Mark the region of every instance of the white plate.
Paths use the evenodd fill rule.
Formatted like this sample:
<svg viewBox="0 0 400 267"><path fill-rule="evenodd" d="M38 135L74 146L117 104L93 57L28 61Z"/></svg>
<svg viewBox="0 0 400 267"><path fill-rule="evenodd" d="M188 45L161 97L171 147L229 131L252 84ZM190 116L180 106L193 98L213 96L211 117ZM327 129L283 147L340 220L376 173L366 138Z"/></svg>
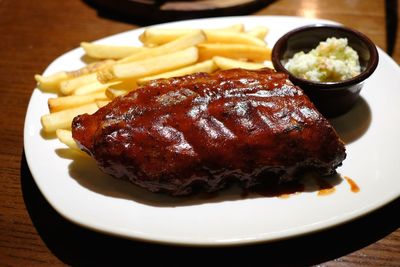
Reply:
<svg viewBox="0 0 400 267"><path fill-rule="evenodd" d="M361 189L360 193L351 193L348 183L342 180L336 186L336 192L326 196L318 196L317 191L313 190L294 195L286 199L275 197L255 197L241 198L240 191L229 190L210 198L175 198L149 193L125 182L114 179L103 174L98 170L94 162L88 158L69 158L62 144L55 139L46 139L41 134L40 117L48 112L46 101L51 95L35 89L32 95L26 117L24 137L26 158L35 181L48 202L64 217L80 225L99 231L129 238L167 243L201 245L225 245L249 243L275 240L312 232L346 222L372 211L397 198L400 194L399 174L400 170L400 158L398 154L400 146L400 129L398 125L398 104L400 100L400 70L397 64L381 50L379 50L380 61L376 72L366 81L359 104L347 115L334 121L344 139L348 141L347 148L348 157L338 172L354 179ZM269 26L270 30L267 40L271 47L278 37L293 28L316 22L333 23L328 21L291 17L261 16L243 16L185 21L163 24L162 27L219 27L236 23L244 23L247 28L259 25ZM50 64L44 74L46 75L63 70L73 70L84 65L80 59L84 52L79 47L63 55ZM120 44L133 44L142 30L139 29L119 34L100 40L99 43Z"/></svg>

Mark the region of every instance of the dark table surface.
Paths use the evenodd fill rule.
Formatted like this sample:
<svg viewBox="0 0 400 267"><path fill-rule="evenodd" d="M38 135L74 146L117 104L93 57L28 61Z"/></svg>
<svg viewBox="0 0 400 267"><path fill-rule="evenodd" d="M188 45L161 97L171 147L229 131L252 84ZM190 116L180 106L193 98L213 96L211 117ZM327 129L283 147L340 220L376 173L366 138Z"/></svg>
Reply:
<svg viewBox="0 0 400 267"><path fill-rule="evenodd" d="M141 260L150 261L158 259L177 265L183 256L189 256L193 262L209 263L212 256L230 262L244 260L250 265L253 261L270 266L316 265L331 266L400 266L399 199L364 217L329 230L297 238L271 243L240 247L224 248L194 248L157 245L112 237L85 229L71 223L60 216L46 201L38 189L27 166L23 148L23 124L28 102L35 84L33 77L34 73L41 73L54 58L78 46L82 40L92 40L139 27L150 23L138 18L122 17L104 12L98 12L84 1L62 1L56 0L24 1L0 0L0 115L0 266L46 265L108 265L119 263L137 263ZM274 1L253 14L258 15L292 15L335 20L365 33L381 48L386 49L385 1L359 0L284 0ZM393 54L394 61L400 62L400 45L397 39Z"/></svg>

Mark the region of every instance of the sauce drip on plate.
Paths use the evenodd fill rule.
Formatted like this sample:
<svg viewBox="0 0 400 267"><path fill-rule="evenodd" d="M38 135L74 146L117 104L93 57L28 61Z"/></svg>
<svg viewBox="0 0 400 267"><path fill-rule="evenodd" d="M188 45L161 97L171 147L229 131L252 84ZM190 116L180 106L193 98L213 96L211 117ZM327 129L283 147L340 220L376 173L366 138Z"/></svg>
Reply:
<svg viewBox="0 0 400 267"><path fill-rule="evenodd" d="M347 181L350 186L351 192L356 193L360 191L360 189L358 185L349 177L348 176L344 176L345 180Z"/></svg>

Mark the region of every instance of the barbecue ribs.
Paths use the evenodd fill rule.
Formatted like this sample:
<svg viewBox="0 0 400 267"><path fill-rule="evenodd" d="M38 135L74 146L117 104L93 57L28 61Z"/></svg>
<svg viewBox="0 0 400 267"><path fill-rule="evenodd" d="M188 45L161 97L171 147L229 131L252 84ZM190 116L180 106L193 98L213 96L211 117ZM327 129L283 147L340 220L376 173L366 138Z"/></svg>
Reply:
<svg viewBox="0 0 400 267"><path fill-rule="evenodd" d="M175 78L155 80L123 97L119 97L92 115L80 115L73 120L72 129L73 137L81 148L93 157L104 172L118 178L126 178L135 184L154 192L164 192L174 195L188 195L196 188L211 192L222 188L232 181L238 181L243 187L247 188L271 179L278 179L283 182L294 179L301 173L308 170L314 170L323 175L331 175L346 157L344 145L326 119L321 115L299 87L293 85L285 74L267 68L253 71L240 69L221 71L214 74L200 73Z"/></svg>

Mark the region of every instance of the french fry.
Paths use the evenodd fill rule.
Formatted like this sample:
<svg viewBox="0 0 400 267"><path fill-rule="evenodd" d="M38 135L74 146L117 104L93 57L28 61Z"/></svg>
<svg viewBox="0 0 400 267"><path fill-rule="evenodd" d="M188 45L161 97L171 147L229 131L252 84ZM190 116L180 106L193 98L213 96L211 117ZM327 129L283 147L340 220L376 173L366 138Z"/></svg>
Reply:
<svg viewBox="0 0 400 267"><path fill-rule="evenodd" d="M52 113L63 110L83 105L93 102L97 99L103 99L107 98L107 97L104 90L103 92L93 93L94 94L81 95L63 96L65 97L49 98L48 100L48 104L50 112Z"/></svg>
<svg viewBox="0 0 400 267"><path fill-rule="evenodd" d="M177 52L155 57L145 59L145 60L138 61L122 64L117 64L113 66L109 71L105 72L100 72L98 77L100 81L105 82L116 79L134 79L157 74L186 66L195 63L198 59L198 49L195 47L190 47L183 50Z"/></svg>
<svg viewBox="0 0 400 267"><path fill-rule="evenodd" d="M110 45L96 44L87 42L83 42L79 45L85 50L85 53L89 56L93 58L100 59L120 59L136 53L144 51L148 49L149 48L144 47L130 46L120 46Z"/></svg>
<svg viewBox="0 0 400 267"><path fill-rule="evenodd" d="M110 99L106 100L102 100L98 99L96 100L95 101L95 102L99 109L100 108L101 108L105 106L112 101Z"/></svg>
<svg viewBox="0 0 400 267"><path fill-rule="evenodd" d="M88 84L82 86L75 89L72 93L74 95L83 95L90 94L98 92L104 92L108 87L116 84L121 83L121 81L117 81L108 83L102 83L98 81L95 81L95 82Z"/></svg>
<svg viewBox="0 0 400 267"><path fill-rule="evenodd" d="M249 69L258 69L266 67L273 68L272 62L271 61L267 61L263 63L246 62L229 58L217 56L213 58L213 60L218 67L223 70L236 68Z"/></svg>
<svg viewBox="0 0 400 267"><path fill-rule="evenodd" d="M139 37L140 41L147 46L156 46L164 44L175 40L180 37L194 32L199 30L193 29L175 29L153 28L147 28ZM218 31L239 32L243 32L244 28L243 24L235 24L230 26L222 28L216 29L211 29L207 31Z"/></svg>
<svg viewBox="0 0 400 267"><path fill-rule="evenodd" d="M160 46L148 49L148 50L138 53L132 55L124 58L118 61L117 64L121 64L136 61L154 57L163 55L180 51L187 48L194 46L200 43L204 42L206 37L202 31L198 30L186 35L182 36L175 40Z"/></svg>
<svg viewBox="0 0 400 267"><path fill-rule="evenodd" d="M69 79L72 79L95 72L101 69L112 65L116 61L112 60L103 60L105 61L100 61L89 64L77 70L73 71L64 71L60 72L44 77L38 74L35 75L35 79L38 83L39 88L45 91L56 91L60 90L61 84L66 84Z"/></svg>
<svg viewBox="0 0 400 267"><path fill-rule="evenodd" d="M108 87L105 92L108 98L113 99L119 96L124 95L125 95L131 91L136 90L138 86L137 81L134 79L130 80L125 80L121 83L116 84Z"/></svg>
<svg viewBox="0 0 400 267"><path fill-rule="evenodd" d="M176 77L194 73L199 72L204 72L211 73L218 69L216 65L215 65L213 60L208 60L193 65L182 68L168 72L163 73L156 75L144 77L137 80L138 85L142 85L152 80L153 80L161 78L165 78Z"/></svg>
<svg viewBox="0 0 400 267"><path fill-rule="evenodd" d="M245 33L249 35L253 36L262 40L266 39L265 38L269 32L269 28L268 28L264 26L257 26L246 32Z"/></svg>
<svg viewBox="0 0 400 267"><path fill-rule="evenodd" d="M260 46L266 46L266 43L258 38L254 36L245 33L241 33L225 31L214 31L204 30L206 37L207 38L206 43L217 43L238 44L244 44Z"/></svg>
<svg viewBox="0 0 400 267"><path fill-rule="evenodd" d="M132 90L125 89L111 88L107 88L106 92L105 92L108 98L113 99L117 98L115 97L123 96L127 94Z"/></svg>
<svg viewBox="0 0 400 267"><path fill-rule="evenodd" d="M244 25L241 23L237 23L239 24L235 24L228 26L225 27L214 29L218 31L219 30L226 31L239 32L243 32L244 30Z"/></svg>
<svg viewBox="0 0 400 267"><path fill-rule="evenodd" d="M75 116L86 113L91 114L98 110L96 103L90 103L85 105L84 105L52 113L41 116L41 122L43 130L47 133L51 133L56 131L58 129L70 129L72 121Z"/></svg>
<svg viewBox="0 0 400 267"><path fill-rule="evenodd" d="M60 142L61 142L71 149L75 151L77 151L82 152L75 141L72 136L72 132L69 130L61 129L57 129L56 131L56 135Z"/></svg>
<svg viewBox="0 0 400 267"><path fill-rule="evenodd" d="M115 83L115 84L109 86L108 88L124 90L130 90L128 91L134 90L138 87L137 83L137 79L126 79Z"/></svg>
<svg viewBox="0 0 400 267"><path fill-rule="evenodd" d="M65 71L61 71L63 72L58 72L48 76L44 76L37 74L34 77L38 84L38 86L41 90L48 91L57 91L59 88L60 82L70 78L70 75Z"/></svg>
<svg viewBox="0 0 400 267"><path fill-rule="evenodd" d="M65 95L67 95L73 93L73 91L79 87L89 84L98 82L97 77L97 73L93 73L84 75L71 79L62 81L60 84L60 91Z"/></svg>
<svg viewBox="0 0 400 267"><path fill-rule="evenodd" d="M199 57L200 61L210 59L216 56L221 56L236 59L246 59L257 62L262 62L266 60L270 60L271 56L271 49L267 47L263 47L251 45L235 44L212 44L207 43L207 44L198 44L199 52Z"/></svg>
<svg viewBox="0 0 400 267"><path fill-rule="evenodd" d="M80 76L93 73L98 71L102 69L110 66L114 64L116 62L115 61L111 59L106 59L108 60L104 60L91 63L87 65L86 66L74 71L69 71L68 73L72 79L73 78L80 77Z"/></svg>
<svg viewBox="0 0 400 267"><path fill-rule="evenodd" d="M175 40L185 35L190 34L197 30L193 29L173 29L151 28L147 28L139 37L139 39L143 44L148 45L156 46L164 44Z"/></svg>

